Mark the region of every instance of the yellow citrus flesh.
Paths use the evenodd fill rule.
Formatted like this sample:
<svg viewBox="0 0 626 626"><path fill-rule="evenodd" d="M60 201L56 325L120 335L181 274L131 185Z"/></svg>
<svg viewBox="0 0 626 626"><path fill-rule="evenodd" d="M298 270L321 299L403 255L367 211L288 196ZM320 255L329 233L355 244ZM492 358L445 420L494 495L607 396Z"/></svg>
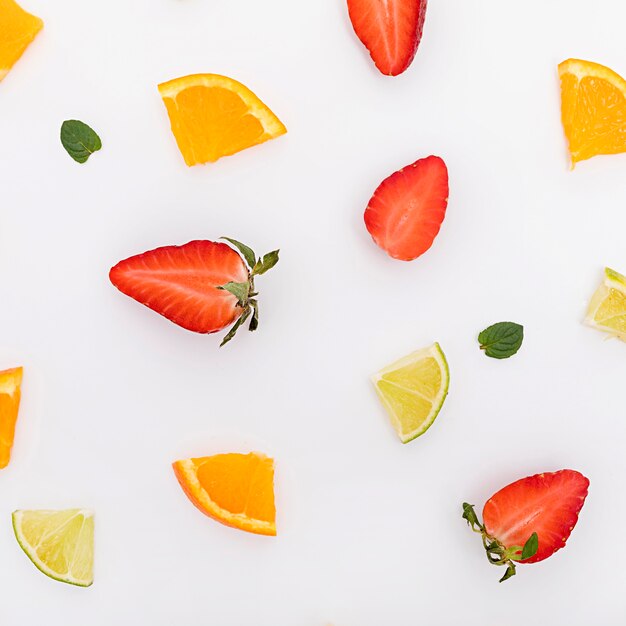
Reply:
<svg viewBox="0 0 626 626"><path fill-rule="evenodd" d="M187 166L216 161L221 157L230 155L286 133L286 128L271 110L250 90L242 84L230 78L215 74L198 74L175 79L158 86L169 116L172 130Z"/></svg>
<svg viewBox="0 0 626 626"><path fill-rule="evenodd" d="M83 587L90 586L93 582L94 540L94 518L92 512L80 509L58 510L18 510L13 513L13 527L18 543L36 567L46 575L56 580Z"/></svg>
<svg viewBox="0 0 626 626"><path fill-rule="evenodd" d="M561 81L562 121L565 133L568 141L572 164L602 154L612 154L626 152L626 80L609 68L596 63L577 59L568 59L560 64L558 68Z"/></svg>
<svg viewBox="0 0 626 626"><path fill-rule="evenodd" d="M447 362L439 344L436 343L429 347L415 352L401 359L380 371L372 377L372 381L398 435L403 443L407 443L425 432L437 417L447 394L449 383L449 372Z"/></svg>
<svg viewBox="0 0 626 626"><path fill-rule="evenodd" d="M39 18L32 15L23 10L14 0L0 0L0 80L2 80L29 45L43 26L43 21Z"/></svg>
<svg viewBox="0 0 626 626"><path fill-rule="evenodd" d="M626 277L606 267L604 281L595 292L590 303L585 321L588 325L604 331L626 341Z"/></svg>

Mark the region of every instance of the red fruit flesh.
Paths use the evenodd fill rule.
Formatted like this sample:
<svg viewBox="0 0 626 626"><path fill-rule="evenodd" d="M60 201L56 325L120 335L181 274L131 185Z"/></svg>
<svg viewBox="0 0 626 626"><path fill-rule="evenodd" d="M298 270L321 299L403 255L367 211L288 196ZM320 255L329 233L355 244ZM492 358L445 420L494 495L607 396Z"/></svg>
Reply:
<svg viewBox="0 0 626 626"><path fill-rule="evenodd" d="M427 4L427 0L348 0L349 15L356 34L369 51L376 66L383 74L394 76L404 72L412 62L421 39Z"/></svg>
<svg viewBox="0 0 626 626"><path fill-rule="evenodd" d="M110 270L109 279L119 290L185 329L200 333L213 333L221 330L235 321L244 310L237 305L237 298L229 292L216 288L230 282L247 282L249 278L248 270L241 256L234 250L224 243L199 240L180 246L166 246L134 256L120 262Z"/></svg>
<svg viewBox="0 0 626 626"><path fill-rule="evenodd" d="M436 156L430 156L419 160L394 173L383 181L376 190L369 203L364 216L366 227L377 245L394 258L407 261L417 258L429 249L439 231L446 212L449 191L447 167L442 159Z"/></svg>
<svg viewBox="0 0 626 626"><path fill-rule="evenodd" d="M488 533L508 548L512 546L523 546L534 531L538 536L538 550L534 556L523 561L525 563L534 563L545 559L564 546L578 520L578 516L588 492L589 480L577 471L569 470L561 470L556 472L539 474L519 480L505 487L492 496L486 503L483 510L483 523Z"/></svg>

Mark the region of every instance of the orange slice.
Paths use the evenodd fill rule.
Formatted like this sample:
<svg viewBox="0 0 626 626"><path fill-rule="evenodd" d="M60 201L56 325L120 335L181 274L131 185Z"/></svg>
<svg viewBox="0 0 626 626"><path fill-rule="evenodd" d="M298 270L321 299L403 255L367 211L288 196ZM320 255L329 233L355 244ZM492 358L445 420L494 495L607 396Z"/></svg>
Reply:
<svg viewBox="0 0 626 626"><path fill-rule="evenodd" d="M626 152L626 81L611 69L596 63L575 59L568 59L558 66L561 83L562 111L562 122L568 142L573 166L577 162L602 154L612 154Z"/></svg>
<svg viewBox="0 0 626 626"><path fill-rule="evenodd" d="M4 78L14 64L21 56L43 26L43 21L39 18L32 15L23 10L14 0L0 0L0 81Z"/></svg>
<svg viewBox="0 0 626 626"><path fill-rule="evenodd" d="M226 525L253 533L265 535L276 535L274 493L273 487L274 465L273 460L262 454L253 452L248 454L231 453L176 461L173 465L174 472L182 488L193 504L205 514Z"/></svg>
<svg viewBox="0 0 626 626"><path fill-rule="evenodd" d="M5 468L9 463L13 442L21 395L21 386L23 369L20 367L0 372L0 469Z"/></svg>
<svg viewBox="0 0 626 626"><path fill-rule="evenodd" d="M158 86L169 116L172 130L180 150L188 166L215 161L224 156L228 156L286 133L286 128L276 116L255 94L242 84L230 78L215 74L197 74L171 80Z"/></svg>

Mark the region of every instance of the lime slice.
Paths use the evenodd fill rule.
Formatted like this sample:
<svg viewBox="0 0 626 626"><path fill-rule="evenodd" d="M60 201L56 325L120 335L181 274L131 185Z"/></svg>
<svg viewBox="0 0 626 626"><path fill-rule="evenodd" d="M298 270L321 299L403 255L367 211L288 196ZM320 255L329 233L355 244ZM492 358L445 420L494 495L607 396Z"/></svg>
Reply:
<svg viewBox="0 0 626 626"><path fill-rule="evenodd" d="M58 511L50 510L19 510L12 513L13 526L16 538L20 546L38 569L53 579L79 586L87 587L93 583L94 526L94 517L91 511L76 509Z"/></svg>
<svg viewBox="0 0 626 626"><path fill-rule="evenodd" d="M445 356L437 342L429 347L412 353L381 370L372 377L376 390L402 442L406 443L423 434L431 425L439 413L448 391L449 383L449 370Z"/></svg>
<svg viewBox="0 0 626 626"><path fill-rule="evenodd" d="M603 282L592 297L585 320L588 325L609 333L626 341L626 277L610 269L605 267L605 277Z"/></svg>

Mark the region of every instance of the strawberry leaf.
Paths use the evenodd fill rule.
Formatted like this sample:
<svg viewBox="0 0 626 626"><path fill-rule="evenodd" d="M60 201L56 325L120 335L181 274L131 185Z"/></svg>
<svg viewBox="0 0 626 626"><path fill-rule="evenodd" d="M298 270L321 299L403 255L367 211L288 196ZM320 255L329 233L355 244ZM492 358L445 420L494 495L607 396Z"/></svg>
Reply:
<svg viewBox="0 0 626 626"><path fill-rule="evenodd" d="M502 578L498 581L501 583L510 578L516 574L516 569L514 564L513 563L509 563L507 567L506 571Z"/></svg>
<svg viewBox="0 0 626 626"><path fill-rule="evenodd" d="M514 561L519 561L523 559L521 555L523 547L515 545L506 549L504 554L505 558Z"/></svg>
<svg viewBox="0 0 626 626"><path fill-rule="evenodd" d="M484 350L487 356L498 359L505 359L517 353L523 342L523 326L519 324L511 322L500 322L488 327L479 334L478 339L481 350Z"/></svg>
<svg viewBox="0 0 626 626"><path fill-rule="evenodd" d="M506 566L506 572L500 580L501 583L516 574L515 562L522 560L524 551L527 545L532 548L532 542L537 538L535 533L529 538L524 547L516 546L505 547L497 538L489 534L486 528L479 520L474 510L474 506L467 503L463 503L463 513L462 517L466 520L474 532L481 534L482 542L488 561L492 564L498 566ZM533 555L538 547L535 545Z"/></svg>
<svg viewBox="0 0 626 626"><path fill-rule="evenodd" d="M250 304L252 308L253 312L249 327L249 331L255 331L258 327L259 322L258 303L256 300L250 300Z"/></svg>
<svg viewBox="0 0 626 626"><path fill-rule="evenodd" d="M481 525L475 512L473 506L467 503L463 503L463 514L462 516L468 523L472 528L477 527L482 529L482 525Z"/></svg>
<svg viewBox="0 0 626 626"><path fill-rule="evenodd" d="M538 535L534 531L524 545L522 550L521 559L524 560L530 558L535 555L538 549Z"/></svg>
<svg viewBox="0 0 626 626"><path fill-rule="evenodd" d="M225 290L229 292L238 298L238 302L240 306L244 307L247 303L249 295L250 284L248 282L240 283L230 282L216 288L221 290Z"/></svg>
<svg viewBox="0 0 626 626"><path fill-rule="evenodd" d="M221 239L224 239L233 245L241 254L245 260L250 269L255 266L256 260L256 256L253 250L249 247L242 243L230 238L226 237L221 237Z"/></svg>
<svg viewBox="0 0 626 626"><path fill-rule="evenodd" d="M251 314L251 310L248 306L243 313L225 336L221 342L220 347L224 346L227 343L234 337L240 327L244 324L246 320Z"/></svg>
<svg viewBox="0 0 626 626"><path fill-rule="evenodd" d="M254 266L252 271L253 275L259 275L263 274L269 270L276 265L279 259L279 249L271 252L264 255L263 258L258 260Z"/></svg>

